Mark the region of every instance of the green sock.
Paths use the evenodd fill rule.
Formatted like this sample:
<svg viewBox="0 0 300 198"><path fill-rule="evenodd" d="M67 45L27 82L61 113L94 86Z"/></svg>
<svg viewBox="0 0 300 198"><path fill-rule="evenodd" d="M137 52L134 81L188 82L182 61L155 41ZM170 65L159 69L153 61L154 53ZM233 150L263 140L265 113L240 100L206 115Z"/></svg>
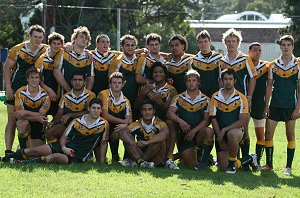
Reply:
<svg viewBox="0 0 300 198"><path fill-rule="evenodd" d="M199 160L200 162L203 158L204 152L202 151L204 151L202 146L201 146L196 149L197 155L198 162Z"/></svg>
<svg viewBox="0 0 300 198"><path fill-rule="evenodd" d="M203 154L202 161L201 161L204 165L208 165L209 164L208 159L210 155L211 151L213 147L213 143L212 145L204 144L203 145Z"/></svg>
<svg viewBox="0 0 300 198"><path fill-rule="evenodd" d="M292 166L292 164L294 156L295 149L293 149L287 148L287 162L286 166L291 168Z"/></svg>
<svg viewBox="0 0 300 198"><path fill-rule="evenodd" d="M249 154L248 156L245 156L240 160L242 165L244 166L245 165L250 165L251 161L252 163L252 158Z"/></svg>
<svg viewBox="0 0 300 198"><path fill-rule="evenodd" d="M109 141L110 148L111 150L112 158L115 159L116 159L117 156L119 156L118 151L119 144L119 140L115 141Z"/></svg>
<svg viewBox="0 0 300 198"><path fill-rule="evenodd" d="M15 153L11 150L5 150L5 156L10 154Z"/></svg>
<svg viewBox="0 0 300 198"><path fill-rule="evenodd" d="M21 149L25 149L27 146L27 142L29 134L27 133L25 134L19 134L18 136L19 144Z"/></svg>
<svg viewBox="0 0 300 198"><path fill-rule="evenodd" d="M235 161L229 160L228 161L228 167L235 167Z"/></svg>
<svg viewBox="0 0 300 198"><path fill-rule="evenodd" d="M240 145L241 150L242 154L242 157L245 157L249 155L250 148L250 144L246 143L247 144L244 143Z"/></svg>
<svg viewBox="0 0 300 198"><path fill-rule="evenodd" d="M262 157L264 150L265 146L260 144L256 144L256 147L257 161L260 166L260 161Z"/></svg>
<svg viewBox="0 0 300 198"><path fill-rule="evenodd" d="M265 147L266 153L266 164L270 166L273 166L273 155L274 147Z"/></svg>

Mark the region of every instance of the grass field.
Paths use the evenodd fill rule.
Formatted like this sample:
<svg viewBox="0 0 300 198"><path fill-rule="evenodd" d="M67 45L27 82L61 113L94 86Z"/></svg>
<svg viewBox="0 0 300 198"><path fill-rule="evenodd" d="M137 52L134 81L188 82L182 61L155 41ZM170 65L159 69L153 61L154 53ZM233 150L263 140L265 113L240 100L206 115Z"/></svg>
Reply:
<svg viewBox="0 0 300 198"><path fill-rule="evenodd" d="M0 163L0 197L106 197L214 197L300 197L300 152L296 149L295 157L293 165L293 176L289 177L283 175L281 171L285 165L286 157L286 141L283 123L279 123L275 136L274 167L274 172L263 172L253 173L240 171L234 175L229 175L219 171L214 166L210 170L200 171L196 171L183 168L177 171L159 168L151 170L145 170L138 168L124 168L117 164L101 165L95 163L75 164L65 166L57 165L29 164L31 165L17 164L8 164ZM6 123L6 109L2 102L0 105L0 124L1 128L0 145L0 156L4 155L5 144L4 143L4 131ZM251 152L254 152L255 142L253 127L251 121L250 125L251 143ZM298 121L296 135L297 137L300 124ZM18 144L15 140L14 147ZM122 147L120 152L123 153Z"/></svg>

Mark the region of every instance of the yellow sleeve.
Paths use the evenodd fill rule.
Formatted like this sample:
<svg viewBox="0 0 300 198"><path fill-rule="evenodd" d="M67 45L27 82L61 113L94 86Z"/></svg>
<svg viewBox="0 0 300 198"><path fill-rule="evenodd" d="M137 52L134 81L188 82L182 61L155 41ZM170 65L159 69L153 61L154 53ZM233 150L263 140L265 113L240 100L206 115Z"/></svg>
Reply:
<svg viewBox="0 0 300 198"><path fill-rule="evenodd" d="M42 69L44 57L42 54L37 60L36 62L35 60L35 67L38 69Z"/></svg>
<svg viewBox="0 0 300 198"><path fill-rule="evenodd" d="M108 110L108 101L109 97L108 96L105 92L107 91L105 90L101 91L98 95L98 97L102 103L102 109L104 109Z"/></svg>
<svg viewBox="0 0 300 198"><path fill-rule="evenodd" d="M138 60L136 69L135 73L138 74L143 75L143 71L145 67L145 63L146 57L144 56L140 56L140 58Z"/></svg>
<svg viewBox="0 0 300 198"><path fill-rule="evenodd" d="M20 43L19 45L17 45L13 47L9 50L8 57L16 61L17 59L17 57L22 46L21 45Z"/></svg>
<svg viewBox="0 0 300 198"><path fill-rule="evenodd" d="M213 117L216 116L216 112L217 110L216 106L216 102L214 98L214 96L217 94L213 94L213 95L210 101L209 110L209 116Z"/></svg>
<svg viewBox="0 0 300 198"><path fill-rule="evenodd" d="M242 94L240 93L241 104L240 109L240 113L249 113L248 102L247 98Z"/></svg>
<svg viewBox="0 0 300 198"><path fill-rule="evenodd" d="M25 109L24 108L20 93L22 88L21 88L17 90L15 97L15 109L16 111L21 110Z"/></svg>

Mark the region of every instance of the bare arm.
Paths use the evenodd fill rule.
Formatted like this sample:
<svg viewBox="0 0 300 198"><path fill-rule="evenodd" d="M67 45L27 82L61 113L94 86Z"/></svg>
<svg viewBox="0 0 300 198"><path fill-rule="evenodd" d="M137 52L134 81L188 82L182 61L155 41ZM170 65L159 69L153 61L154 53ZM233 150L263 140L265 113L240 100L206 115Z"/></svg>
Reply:
<svg viewBox="0 0 300 198"><path fill-rule="evenodd" d="M149 145L150 144L151 144L159 142L166 140L166 139L169 135L169 131L167 127L163 128L162 128L160 132L153 137L153 138L147 141Z"/></svg>
<svg viewBox="0 0 300 198"><path fill-rule="evenodd" d="M8 100L12 100L13 98L13 90L11 86L11 76L12 78L11 74L12 74L11 72L16 62L16 61L8 57L5 63L4 62L3 71L3 75L5 83L6 89L6 96Z"/></svg>
<svg viewBox="0 0 300 198"><path fill-rule="evenodd" d="M92 90L94 83L94 76L89 76L91 77L87 77L87 80L86 87L88 90Z"/></svg>
<svg viewBox="0 0 300 198"><path fill-rule="evenodd" d="M106 161L106 155L108 146L108 142L105 140L101 140L100 145L100 157L99 162L101 163L105 163Z"/></svg>
<svg viewBox="0 0 300 198"><path fill-rule="evenodd" d="M135 77L135 79L137 83L142 85L149 84L150 82L150 84L154 83L154 81L145 77L140 74L136 74Z"/></svg>
<svg viewBox="0 0 300 198"><path fill-rule="evenodd" d="M53 71L53 74L56 80L63 89L68 92L69 91L71 91L71 89L67 82L66 81L59 68L55 68Z"/></svg>
<svg viewBox="0 0 300 198"><path fill-rule="evenodd" d="M109 114L107 109L103 109L102 112L102 117L108 121L109 123L122 124L127 124L131 122L129 122L129 118L127 119L123 119L115 117Z"/></svg>
<svg viewBox="0 0 300 198"><path fill-rule="evenodd" d="M55 92L43 82L41 80L40 85L48 94L51 100L51 101L55 102L57 100L57 96Z"/></svg>
<svg viewBox="0 0 300 198"><path fill-rule="evenodd" d="M299 118L300 101L299 99L300 89L299 90L300 86L300 80L298 80L297 93L297 99L298 99L294 110L291 116L292 119L296 119Z"/></svg>
<svg viewBox="0 0 300 198"><path fill-rule="evenodd" d="M264 116L268 116L269 112L269 103L272 93L273 80L272 79L268 79L267 84L265 96L265 103Z"/></svg>

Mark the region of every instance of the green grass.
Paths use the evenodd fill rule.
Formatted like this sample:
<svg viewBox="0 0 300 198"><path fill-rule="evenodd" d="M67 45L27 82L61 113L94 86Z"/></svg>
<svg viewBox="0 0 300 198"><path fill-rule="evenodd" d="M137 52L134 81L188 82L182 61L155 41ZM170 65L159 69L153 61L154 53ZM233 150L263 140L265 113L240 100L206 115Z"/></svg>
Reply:
<svg viewBox="0 0 300 198"><path fill-rule="evenodd" d="M32 164L28 165L20 164L8 164L0 163L0 197L105 197L169 197L173 196L180 197L274 197L300 197L300 172L299 157L300 152L296 149L292 177L283 176L281 170L285 166L286 156L286 141L283 123L279 123L275 136L274 166L274 172L263 172L253 173L240 171L234 175L228 175L222 172L218 172L215 167L205 171L197 171L186 169L182 167L179 171L159 168L151 170L143 170L139 168L124 168L117 164L101 165L95 163L75 164L65 166L59 165L54 165ZM4 155L4 130L6 123L6 111L5 107L1 102L0 107L0 124L2 134L0 138L0 155ZM250 124L250 133L252 142L250 151L254 152L255 140L252 121ZM300 128L299 122L296 128ZM17 146L16 140L14 146Z"/></svg>

